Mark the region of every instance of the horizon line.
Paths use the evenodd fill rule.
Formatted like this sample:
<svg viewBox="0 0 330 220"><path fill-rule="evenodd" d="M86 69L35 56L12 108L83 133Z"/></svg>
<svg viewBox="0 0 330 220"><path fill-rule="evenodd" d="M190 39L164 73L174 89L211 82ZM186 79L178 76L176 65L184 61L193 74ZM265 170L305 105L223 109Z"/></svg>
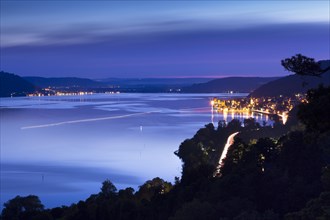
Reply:
<svg viewBox="0 0 330 220"><path fill-rule="evenodd" d="M11 73L22 77L32 77L51 78L75 78L86 79L95 80L114 79L128 79L126 80L133 79L217 79L228 78L237 77L250 78L255 77L266 78L283 77L288 76L293 74L281 75L262 76L256 75L235 75L215 76L149 76L137 77L139 76L131 77L100 77L96 78L81 76L48 76L32 75L24 76L13 73Z"/></svg>

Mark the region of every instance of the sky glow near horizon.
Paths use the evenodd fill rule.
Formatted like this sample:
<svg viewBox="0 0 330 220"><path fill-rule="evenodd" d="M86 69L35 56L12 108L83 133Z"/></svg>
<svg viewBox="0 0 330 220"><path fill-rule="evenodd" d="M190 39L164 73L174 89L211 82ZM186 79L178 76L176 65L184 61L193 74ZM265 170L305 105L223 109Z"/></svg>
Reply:
<svg viewBox="0 0 330 220"><path fill-rule="evenodd" d="M73 76L93 78L118 77L204 77L202 76L215 77L239 75L244 76L270 76L287 74L279 64L281 59L299 53L318 59L329 59L329 18L330 6L328 1L211 1L204 2L194 1L26 1L1 1L1 69L21 75L58 76Z"/></svg>

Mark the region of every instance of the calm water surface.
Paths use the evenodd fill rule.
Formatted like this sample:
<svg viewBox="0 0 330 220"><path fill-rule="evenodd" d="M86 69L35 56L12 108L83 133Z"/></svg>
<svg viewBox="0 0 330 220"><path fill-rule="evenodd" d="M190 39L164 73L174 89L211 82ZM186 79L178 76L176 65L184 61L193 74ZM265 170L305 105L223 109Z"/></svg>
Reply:
<svg viewBox="0 0 330 220"><path fill-rule="evenodd" d="M47 208L62 205L69 205L100 191L101 182L108 178L119 188L132 187L136 189L146 181L158 176L168 181L173 182L175 176L181 176L181 162L173 153L184 139L192 137L198 129L208 123L223 119L223 114L211 114L210 100L214 97L229 97L228 94L96 94L87 96L2 98L0 103L1 123L1 204L17 195L25 196L31 194L38 195ZM226 116L229 121L233 118L242 117L242 115L231 115ZM244 96L247 94L237 94L234 96Z"/></svg>

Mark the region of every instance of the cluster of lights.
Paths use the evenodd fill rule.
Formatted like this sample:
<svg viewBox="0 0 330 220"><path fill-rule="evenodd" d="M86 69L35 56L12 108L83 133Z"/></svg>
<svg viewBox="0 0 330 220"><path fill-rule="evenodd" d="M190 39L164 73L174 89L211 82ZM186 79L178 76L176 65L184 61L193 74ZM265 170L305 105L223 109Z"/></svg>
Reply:
<svg viewBox="0 0 330 220"><path fill-rule="evenodd" d="M90 95L95 93L92 92L57 92L53 93L33 93L26 95L30 97L35 97L35 96L39 97L44 96L72 96L76 95L80 96L85 95Z"/></svg>
<svg viewBox="0 0 330 220"><path fill-rule="evenodd" d="M120 92L118 91L114 92L116 91L113 91L109 92L105 92L105 94L120 94Z"/></svg>
<svg viewBox="0 0 330 220"><path fill-rule="evenodd" d="M50 96L76 96L91 95L96 93L94 92L88 92L84 91L74 92L56 91L52 90L48 88L47 88L43 90L45 91L43 92L39 92L35 93L27 94L28 97L33 97ZM118 94L121 92L117 91L113 91L109 92L105 92L105 94Z"/></svg>
<svg viewBox="0 0 330 220"><path fill-rule="evenodd" d="M78 96L85 95L91 95L95 93L91 92L56 92L55 95L58 96L69 96L80 95Z"/></svg>
<svg viewBox="0 0 330 220"><path fill-rule="evenodd" d="M268 115L269 114L275 114L281 117L284 125L286 122L288 117L288 113L293 107L302 102L306 102L305 96L301 94L297 94L293 97L286 97L282 96L276 97L251 98L235 99L229 100L225 99L221 100L214 97L210 102L212 107L212 111L221 112L226 115L228 111L234 112L245 113L252 113L254 112Z"/></svg>

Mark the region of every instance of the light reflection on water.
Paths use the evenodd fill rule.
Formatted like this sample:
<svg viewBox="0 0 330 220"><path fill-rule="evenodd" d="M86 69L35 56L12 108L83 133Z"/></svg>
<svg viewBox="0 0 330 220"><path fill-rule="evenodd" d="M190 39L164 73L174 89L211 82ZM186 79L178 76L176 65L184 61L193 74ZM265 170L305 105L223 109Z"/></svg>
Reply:
<svg viewBox="0 0 330 220"><path fill-rule="evenodd" d="M146 181L158 176L168 181L173 181L175 176L180 176L181 168L181 162L173 153L179 146L182 141L193 136L196 131L207 123L219 121L225 117L221 114L212 114L209 104L212 97L227 96L229 94L96 94L96 95L62 97L42 97L2 98L0 103L1 119L1 204L17 195L25 195L34 194L39 196L44 204L48 207L63 205L68 205L81 199L85 199L91 194L99 192L101 182L108 178L119 188L124 188L130 186L136 189ZM242 118L242 115L229 113L226 117L227 121L236 118ZM267 119L259 117L260 121Z"/></svg>

